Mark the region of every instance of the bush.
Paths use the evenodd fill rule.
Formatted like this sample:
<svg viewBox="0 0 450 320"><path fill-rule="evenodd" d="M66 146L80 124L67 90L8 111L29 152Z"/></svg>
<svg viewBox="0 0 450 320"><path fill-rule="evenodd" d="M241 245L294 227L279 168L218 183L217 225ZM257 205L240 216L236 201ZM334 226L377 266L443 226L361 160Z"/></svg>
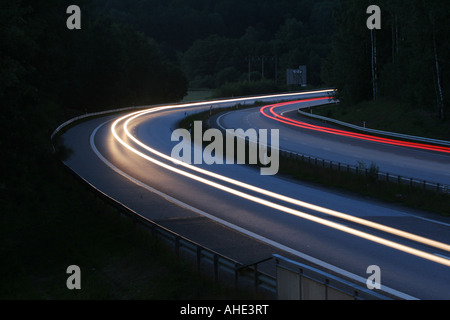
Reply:
<svg viewBox="0 0 450 320"><path fill-rule="evenodd" d="M227 83L223 85L214 91L213 96L215 98L227 97L244 96L258 94L266 94L286 91L286 87L278 84L273 81L264 79L256 82L241 81L239 82Z"/></svg>

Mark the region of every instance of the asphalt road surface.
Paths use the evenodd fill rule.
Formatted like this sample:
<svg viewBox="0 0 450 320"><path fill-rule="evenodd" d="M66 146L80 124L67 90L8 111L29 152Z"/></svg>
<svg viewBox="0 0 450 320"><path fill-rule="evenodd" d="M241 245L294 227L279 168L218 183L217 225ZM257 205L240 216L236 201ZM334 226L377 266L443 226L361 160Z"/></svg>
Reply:
<svg viewBox="0 0 450 320"><path fill-rule="evenodd" d="M380 267L382 289L403 298L436 299L450 299L450 219L411 210L309 185L277 175L264 177L256 167L244 165L192 165L177 162L170 158L171 152L178 143L170 138L178 123L187 114L208 109L217 104L210 102L197 105L180 105L155 108L128 115L105 116L83 122L69 129L63 136L66 145L72 149L73 155L64 162L80 176L97 188L130 208L157 223L212 249L243 262L253 262L274 252L312 261L317 266L362 282L368 277L367 266L376 265ZM375 161L380 168L403 169L408 173L445 177L449 170L449 155L419 150L412 150L364 141L346 141L344 137L331 137L327 134L292 127L267 118L260 113L260 108L251 108L227 113L223 116L214 118L217 124L226 128L279 128L281 146L313 155L350 162L359 157ZM326 91L302 96L308 98L327 96ZM221 105L234 105L235 101L225 102ZM192 146L194 153L197 146Z"/></svg>

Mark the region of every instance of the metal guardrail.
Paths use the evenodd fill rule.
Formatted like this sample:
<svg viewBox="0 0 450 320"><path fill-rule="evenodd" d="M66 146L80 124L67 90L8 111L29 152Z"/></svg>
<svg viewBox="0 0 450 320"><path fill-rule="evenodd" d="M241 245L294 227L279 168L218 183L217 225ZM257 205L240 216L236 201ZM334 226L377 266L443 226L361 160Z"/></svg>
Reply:
<svg viewBox="0 0 450 320"><path fill-rule="evenodd" d="M312 118L336 124L356 130L374 134L393 137L408 140L440 145L446 146L450 146L450 141L441 140L429 138L410 135L391 132L384 131L362 127L351 124L345 122L330 118L305 112L299 109L298 113L303 116Z"/></svg>
<svg viewBox="0 0 450 320"><path fill-rule="evenodd" d="M352 165L339 162L297 153L280 149L280 156L284 157L284 158L308 163L312 165L320 166L341 172L353 173L357 175L365 175L366 177L371 176L377 181L384 181L388 183L395 183L399 185L407 185L411 188L418 188L442 194L450 194L450 185L437 183L415 178L397 175L386 172L382 172L377 169L373 171L369 166L369 168L363 163L356 165Z"/></svg>
<svg viewBox="0 0 450 320"><path fill-rule="evenodd" d="M82 120L99 116L101 116L123 112L144 109L149 107L143 106L139 107L133 106L132 107L128 107L117 109L102 111L101 112L87 113L70 119L63 123L54 130L50 137L51 141L53 141L56 135L60 133L64 129L70 125L77 122L78 121Z"/></svg>
<svg viewBox="0 0 450 320"><path fill-rule="evenodd" d="M282 93L272 94L267 94L256 97L254 96L247 96L223 98L212 100L205 100L193 102L182 102L172 103L169 105L188 105L192 103L202 103L207 109L209 103L214 104L216 107L224 104L226 105L244 103L248 102L265 101L263 102L279 101L284 96L289 99L294 99L304 94L304 92L286 92ZM166 106L169 104L157 104L159 105L137 106L133 106L109 110L91 113L87 113L73 118L65 122L56 128L51 135L51 140L53 140L58 133L71 124L84 119L105 115L129 111L145 109L155 107ZM322 89L325 90L333 90L331 89ZM327 94L331 97L331 93Z"/></svg>
<svg viewBox="0 0 450 320"><path fill-rule="evenodd" d="M363 284L356 283L350 280L335 276L329 273L307 265L284 257L280 255L274 254L273 257L276 262L278 284L277 287L277 295L279 299L288 300L286 299L295 300L392 300L398 298L387 293L380 291L379 292L369 289Z"/></svg>

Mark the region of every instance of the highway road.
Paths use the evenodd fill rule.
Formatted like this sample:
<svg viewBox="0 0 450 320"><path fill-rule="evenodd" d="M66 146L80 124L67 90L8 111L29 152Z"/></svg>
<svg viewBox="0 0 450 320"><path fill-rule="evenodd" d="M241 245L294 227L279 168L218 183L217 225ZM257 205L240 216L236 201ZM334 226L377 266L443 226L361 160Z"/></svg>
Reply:
<svg viewBox="0 0 450 320"><path fill-rule="evenodd" d="M435 216L309 185L280 176L262 176L256 167L241 165L189 165L170 158L171 151L178 142L171 140L171 136L179 121L187 114L217 106L213 101L205 103L157 107L128 114L105 116L85 121L69 129L63 136L66 145L72 149L72 156L64 162L81 177L103 192L151 220L212 249L243 262L252 262L275 251L303 260L307 259L316 265L331 271L365 283L367 266L374 265L380 266L382 289L407 299L450 299L450 219ZM392 150L393 146L364 141L345 142L346 137L335 137L311 130L302 130L265 117L259 108L249 108L228 113L215 119L217 124L228 128L276 128L280 129L281 147L301 148L306 151L331 151L337 157L346 157L351 153L345 149L377 150L376 154L399 156L401 152ZM436 161L445 167L448 156L439 153L420 150L409 150L414 156L421 155L419 161ZM317 92L300 96L308 99L327 96L327 92ZM235 101L220 101L222 105L235 105ZM294 142L297 136L301 136L299 145ZM328 102L324 100L305 104ZM282 99L274 96L272 100ZM428 165L417 169L432 167Z"/></svg>

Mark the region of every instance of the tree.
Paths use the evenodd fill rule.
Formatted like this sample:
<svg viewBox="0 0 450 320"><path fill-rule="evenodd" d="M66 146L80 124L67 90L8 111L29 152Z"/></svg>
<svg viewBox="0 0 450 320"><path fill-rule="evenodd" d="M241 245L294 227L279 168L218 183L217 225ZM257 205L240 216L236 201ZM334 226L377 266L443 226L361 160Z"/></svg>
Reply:
<svg viewBox="0 0 450 320"><path fill-rule="evenodd" d="M440 0L432 3L429 8L429 14L428 16L430 21L431 27L432 38L433 56L435 68L434 73L436 92L437 107L439 116L441 120L445 120L445 107L444 94L442 80L441 66L440 55L440 51L438 47L438 43L437 38L443 34L447 33L447 37L450 30L447 26L448 22L450 6L447 1Z"/></svg>
<svg viewBox="0 0 450 320"><path fill-rule="evenodd" d="M333 48L323 68L323 76L327 83L338 87L343 101L353 103L375 97L379 97L398 100L411 106L427 109L433 108L442 120L446 113L448 77L449 43L450 28L448 24L450 2L443 0L430 2L423 0L399 0L393 1L381 0L377 3L382 11L382 29L370 33L361 19L368 3L352 0L342 0L335 12L335 19L338 29L333 44Z"/></svg>
<svg viewBox="0 0 450 320"><path fill-rule="evenodd" d="M338 30L334 38L331 52L325 63L323 73L326 82L338 88L340 93L340 99L351 104L367 99L371 96L371 64L370 53L371 55L370 34L366 27L366 13L367 5L358 0L346 0L340 1L334 12L335 22L337 26Z"/></svg>

